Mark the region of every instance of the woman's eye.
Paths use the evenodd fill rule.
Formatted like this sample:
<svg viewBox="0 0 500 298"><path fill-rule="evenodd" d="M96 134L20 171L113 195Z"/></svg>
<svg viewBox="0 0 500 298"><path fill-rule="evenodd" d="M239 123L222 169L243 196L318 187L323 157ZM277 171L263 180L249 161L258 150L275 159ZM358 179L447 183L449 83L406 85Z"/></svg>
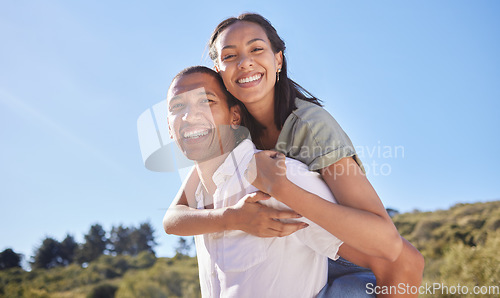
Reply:
<svg viewBox="0 0 500 298"><path fill-rule="evenodd" d="M263 48L259 47L255 48L251 51L254 52L258 52L263 50Z"/></svg>
<svg viewBox="0 0 500 298"><path fill-rule="evenodd" d="M236 55L230 54L222 56L222 61L224 61L234 57Z"/></svg>
<svg viewBox="0 0 500 298"><path fill-rule="evenodd" d="M207 98L206 99L202 99L202 101L200 102L205 103L209 103L214 102L216 101Z"/></svg>

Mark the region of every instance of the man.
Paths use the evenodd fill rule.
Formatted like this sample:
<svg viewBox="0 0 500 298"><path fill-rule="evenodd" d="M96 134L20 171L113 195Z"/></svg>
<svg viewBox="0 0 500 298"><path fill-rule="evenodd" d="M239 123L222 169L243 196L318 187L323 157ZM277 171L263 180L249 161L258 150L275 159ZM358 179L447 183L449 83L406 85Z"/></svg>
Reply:
<svg viewBox="0 0 500 298"><path fill-rule="evenodd" d="M199 180L193 193L173 202L164 219L165 230L169 233L180 235L195 235L202 293L203 297L315 297L325 285L327 280L327 257L337 259L337 252L342 242L322 228L308 220L290 224L300 230L288 236L261 238L244 232L234 224L236 211L243 206L245 195L258 191L245 178L245 173L256 151L252 142L245 137L244 129L238 125L245 116L244 110L226 90L218 74L205 67L194 67L181 71L172 82L167 96L169 132L185 156L194 161ZM300 162L286 158L287 178L297 185L330 201L335 202L332 194L317 173L311 172ZM290 210L287 206L272 198L259 199L259 203L280 210ZM288 217L299 217L291 211L287 211ZM276 225L284 224L276 221Z"/></svg>

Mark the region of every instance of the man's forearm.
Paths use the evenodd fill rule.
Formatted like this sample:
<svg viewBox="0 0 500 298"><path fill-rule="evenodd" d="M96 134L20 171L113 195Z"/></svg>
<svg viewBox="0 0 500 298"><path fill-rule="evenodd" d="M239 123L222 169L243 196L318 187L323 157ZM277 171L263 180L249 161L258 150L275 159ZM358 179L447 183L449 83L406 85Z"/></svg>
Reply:
<svg viewBox="0 0 500 298"><path fill-rule="evenodd" d="M166 213L163 222L164 228L166 233L182 236L189 236L210 233L220 232L229 229L230 223L229 216L227 213L227 208L213 209L196 209L182 205L175 206L171 206Z"/></svg>

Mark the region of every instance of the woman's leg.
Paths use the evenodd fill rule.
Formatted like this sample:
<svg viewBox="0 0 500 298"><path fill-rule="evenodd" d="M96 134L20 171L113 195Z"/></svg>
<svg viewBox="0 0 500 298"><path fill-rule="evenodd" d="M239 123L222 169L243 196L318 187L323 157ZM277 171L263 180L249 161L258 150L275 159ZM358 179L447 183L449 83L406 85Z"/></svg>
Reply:
<svg viewBox="0 0 500 298"><path fill-rule="evenodd" d="M424 266L424 260L420 252L409 243L406 239L402 238L403 242L403 249L397 260L393 262L380 258L369 256L345 244L341 246L339 253L342 257L363 267L370 268L373 272L376 278L377 292L381 293L376 297L400 297L418 296L418 288L421 284ZM365 285L364 291L373 292L374 285ZM389 294L384 294L383 288Z"/></svg>
<svg viewBox="0 0 500 298"><path fill-rule="evenodd" d="M361 267L344 259L341 257L335 261L328 259L328 282L318 295L319 298L339 298L348 297L363 298L374 297L376 295L367 293L367 284L375 285L376 283L375 277L371 270L366 268Z"/></svg>

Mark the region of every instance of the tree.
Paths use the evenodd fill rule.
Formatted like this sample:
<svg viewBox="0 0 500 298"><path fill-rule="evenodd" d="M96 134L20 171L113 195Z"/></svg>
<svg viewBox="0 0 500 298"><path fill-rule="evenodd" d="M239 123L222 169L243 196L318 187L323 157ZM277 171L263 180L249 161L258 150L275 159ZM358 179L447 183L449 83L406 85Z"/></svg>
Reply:
<svg viewBox="0 0 500 298"><path fill-rule="evenodd" d="M100 256L105 252L108 241L106 237L106 233L102 227L102 226L98 224L91 225L91 227L87 235L84 236L85 241L79 250L78 257L78 263L88 263L96 259Z"/></svg>
<svg viewBox="0 0 500 298"><path fill-rule="evenodd" d="M176 256L189 256L189 253L191 249L191 243L188 242L185 237L180 237L177 245L175 249L176 253Z"/></svg>
<svg viewBox="0 0 500 298"><path fill-rule="evenodd" d="M0 270L2 270L17 267L21 267L20 263L23 255L15 253L12 249L9 248L4 250L4 251L0 253Z"/></svg>
<svg viewBox="0 0 500 298"><path fill-rule="evenodd" d="M112 247L111 251L117 254L131 254L131 237L132 229L120 225L120 226L112 228L110 235L110 243Z"/></svg>
<svg viewBox="0 0 500 298"><path fill-rule="evenodd" d="M154 230L148 222L140 224L139 228L131 227L123 227L122 225L112 228L109 241L111 245L110 251L111 251L117 254L125 254L135 256L144 250L154 254L154 246L157 245L154 238Z"/></svg>
<svg viewBox="0 0 500 298"><path fill-rule="evenodd" d="M131 252L132 255L136 255L143 251L148 251L154 253L154 248L157 244L154 238L154 230L148 221L144 223L142 223L138 229L134 229L131 234L132 247Z"/></svg>
<svg viewBox="0 0 500 298"><path fill-rule="evenodd" d="M396 215L400 214L400 212L396 209L390 208L386 208L386 210L388 214L391 218L395 216Z"/></svg>
<svg viewBox="0 0 500 298"><path fill-rule="evenodd" d="M78 244L74 239L72 235L67 234L65 239L61 242L61 256L63 260L63 265L66 266L74 262L75 261L75 257L76 251L78 247Z"/></svg>
<svg viewBox="0 0 500 298"><path fill-rule="evenodd" d="M48 237L43 240L43 241L40 247L36 251L34 259L32 263L33 267L36 268L48 269L63 265L64 264L62 256L61 245L58 241L52 238Z"/></svg>

